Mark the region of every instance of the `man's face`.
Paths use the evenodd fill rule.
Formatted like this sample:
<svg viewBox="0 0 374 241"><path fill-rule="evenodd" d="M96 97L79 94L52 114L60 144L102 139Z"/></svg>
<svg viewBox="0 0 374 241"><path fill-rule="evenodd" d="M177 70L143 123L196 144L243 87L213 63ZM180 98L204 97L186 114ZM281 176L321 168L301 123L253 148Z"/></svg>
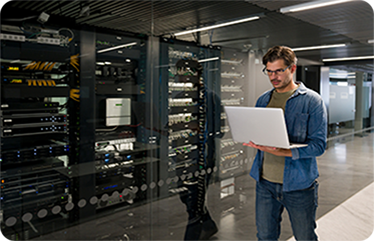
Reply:
<svg viewBox="0 0 374 241"><path fill-rule="evenodd" d="M289 66L289 69L285 64L283 59L278 59L280 60L276 60L273 62L269 62L266 64L266 68L268 71L268 76L271 82L271 83L278 93L286 92L293 89L294 87L294 83L292 78L294 71L295 73L296 66L294 65ZM284 72L281 71L284 70Z"/></svg>

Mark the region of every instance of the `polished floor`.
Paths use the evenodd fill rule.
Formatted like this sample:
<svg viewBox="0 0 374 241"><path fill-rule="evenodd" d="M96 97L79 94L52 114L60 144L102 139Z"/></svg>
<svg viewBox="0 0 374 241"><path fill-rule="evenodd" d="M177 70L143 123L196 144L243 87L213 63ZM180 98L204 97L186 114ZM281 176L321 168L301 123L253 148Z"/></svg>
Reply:
<svg viewBox="0 0 374 241"><path fill-rule="evenodd" d="M319 183L319 206L317 210L317 232L321 241L360 240L367 240L374 230L374 178L373 174L374 156L374 132L363 135L351 135L338 140L331 141L327 150L318 160L320 174ZM156 201L150 204L128 209L119 209L110 215L85 221L68 228L40 236L37 240L183 240L184 233L187 225L187 213L177 194L167 199ZM217 196L221 189L220 183L214 183L208 188L207 202L208 208L219 229L217 233L210 237L210 240L256 240L256 233L254 204L255 182L248 174L236 178L234 194L224 198ZM291 227L285 210L283 219L280 240L293 240Z"/></svg>
<svg viewBox="0 0 374 241"><path fill-rule="evenodd" d="M317 210L317 233L321 241L356 240L366 240L373 233L374 227L374 195L373 174L374 156L373 152L374 148L374 133L362 135L348 136L339 140L335 139L329 143L329 147L325 153L317 159L320 173L319 182L319 206ZM253 214L253 205L246 205L251 207L243 207L244 210L238 210L234 211L226 218L221 217L220 230L212 239L221 240L256 240L255 231L255 226ZM292 232L286 211L284 214L280 240L292 240ZM248 200L252 204L254 200ZM230 220L235 220L233 224ZM248 208L252 211L245 209Z"/></svg>

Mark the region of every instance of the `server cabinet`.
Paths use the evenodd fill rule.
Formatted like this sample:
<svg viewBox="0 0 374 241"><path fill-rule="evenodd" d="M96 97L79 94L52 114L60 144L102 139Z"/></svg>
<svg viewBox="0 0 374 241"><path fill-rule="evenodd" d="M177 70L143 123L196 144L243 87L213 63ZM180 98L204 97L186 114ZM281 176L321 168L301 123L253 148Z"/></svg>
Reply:
<svg viewBox="0 0 374 241"><path fill-rule="evenodd" d="M233 141L229 126L227 120L226 114L222 113L221 117L222 125L222 131L224 134L220 141L220 174L219 172L221 183L221 199L235 194L235 186L239 176L244 174L248 174L250 167L250 158L247 148L240 143ZM248 97L246 91L246 87L248 84L248 75L247 71L248 59L248 54L234 49L223 48L221 51L221 98L224 106L244 106Z"/></svg>
<svg viewBox="0 0 374 241"><path fill-rule="evenodd" d="M75 30L58 26L43 26L42 30L32 24L26 22L22 26L6 26L1 35L1 209L1 228L4 235L10 239L29 239L50 233L110 214L116 211L146 204L161 196L158 182L160 173L159 148L156 142L158 138L155 134L155 129L160 129L159 109L150 101L152 90L147 74L147 39L136 35L86 28Z"/></svg>
<svg viewBox="0 0 374 241"><path fill-rule="evenodd" d="M96 208L99 210L121 205L122 207L143 204L150 201L150 198L159 196L157 187L150 184L158 178L159 161L158 157L158 147L152 137L153 128L158 128L157 122L151 122L149 112L158 116L157 111L147 96L151 92L146 82L146 38L137 38L116 34L96 33L96 50L95 83L96 98L95 103L97 112L95 122L95 151L96 187L95 194Z"/></svg>
<svg viewBox="0 0 374 241"><path fill-rule="evenodd" d="M164 39L161 45L161 81L163 84L161 91L165 99L160 101L165 105L163 109L168 127L168 136L161 140L168 150L167 156L169 160L168 165L169 170L169 175L177 177L170 184L170 191L176 193L184 189L173 190L174 188L179 187L189 179L199 176L196 171L205 168L207 155L206 145L209 136L213 138L220 133L220 128L216 126L215 119L215 111L221 113L221 108L217 84L219 85L219 50L215 49L213 50L206 47L199 47L194 43L172 40L174 39ZM218 171L214 163L208 172ZM206 60L213 58L210 63ZM203 163L199 167L199 160Z"/></svg>
<svg viewBox="0 0 374 241"><path fill-rule="evenodd" d="M70 172L69 166L72 159L70 137L71 133L70 110L70 103L71 85L77 78L77 68L75 43L78 35L75 30L65 28L45 27L42 31L34 26L25 23L21 26L6 25L3 29L1 36L1 161L1 228L4 235L10 239L29 239L60 228L66 227L73 217L72 213L75 205L72 200Z"/></svg>
<svg viewBox="0 0 374 241"><path fill-rule="evenodd" d="M220 64L219 57L220 53L219 49L199 46L195 43L179 41L172 39L162 39L160 51L161 93L163 106L162 111L168 131L168 135L161 138L161 148L166 151L160 158L168 160L167 166L169 170L166 177L169 195L179 195L180 200L184 204L188 214L188 223L185 234L185 239L199 239L199 232L192 231L196 222L202 223L206 220L211 220L206 204L207 188L211 182L216 181L218 169L216 156L215 141L221 136L220 120L216 121L215 117L221 113L222 108L219 96Z"/></svg>

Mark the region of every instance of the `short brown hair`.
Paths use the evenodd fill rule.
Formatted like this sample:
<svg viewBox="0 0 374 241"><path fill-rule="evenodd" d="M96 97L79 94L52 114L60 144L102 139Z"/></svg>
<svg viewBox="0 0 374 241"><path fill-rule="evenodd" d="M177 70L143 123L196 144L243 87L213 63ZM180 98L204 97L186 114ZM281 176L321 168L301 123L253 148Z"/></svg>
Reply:
<svg viewBox="0 0 374 241"><path fill-rule="evenodd" d="M275 46L271 48L267 51L267 52L263 57L262 61L265 66L268 62L273 62L279 59L283 59L285 63L285 65L290 66L288 65L295 64L296 66L297 60L295 53L294 53L291 48L284 46Z"/></svg>

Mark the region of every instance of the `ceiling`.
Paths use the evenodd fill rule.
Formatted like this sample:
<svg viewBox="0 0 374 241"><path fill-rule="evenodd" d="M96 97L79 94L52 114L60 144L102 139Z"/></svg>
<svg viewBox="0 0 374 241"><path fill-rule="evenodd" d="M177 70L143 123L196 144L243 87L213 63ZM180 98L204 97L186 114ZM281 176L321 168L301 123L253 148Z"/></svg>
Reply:
<svg viewBox="0 0 374 241"><path fill-rule="evenodd" d="M171 36L175 33L184 30L242 18L256 14L264 14L259 20L224 27L194 35L183 35L177 38L190 41L199 41L203 44L209 44L240 49L244 51L253 50L265 50L274 45L286 45L292 48L310 46L343 43L348 43L346 47L318 50L300 51L296 53L299 58L311 60L322 64L321 60L325 58L368 56L374 56L374 44L367 41L374 39L373 32L373 10L367 2L360 0L356 0L326 7L294 13L283 14L279 10L280 8L311 1L259 0L203 1L199 0L189 1L167 1L163 0L147 1L104 0L74 1L61 0L61 1L47 0L49 1L11 1L4 6L1 14L2 22L13 21L44 12L50 15L49 21L64 25L64 23L86 25L108 29L159 36ZM374 67L372 59L363 61L337 62L326 62L325 65L339 65L343 68L373 72Z"/></svg>

